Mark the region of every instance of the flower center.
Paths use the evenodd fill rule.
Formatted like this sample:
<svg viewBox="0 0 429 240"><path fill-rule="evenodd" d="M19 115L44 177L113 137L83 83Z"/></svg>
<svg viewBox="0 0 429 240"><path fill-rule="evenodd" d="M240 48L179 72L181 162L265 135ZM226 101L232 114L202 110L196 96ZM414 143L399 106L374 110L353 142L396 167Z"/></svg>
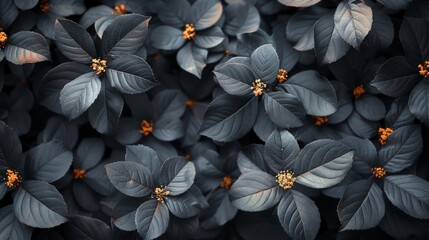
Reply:
<svg viewBox="0 0 429 240"><path fill-rule="evenodd" d="M100 74L106 71L107 63L107 61L106 60L102 60L99 58L95 58L91 60L93 61L92 62L91 67L94 71L97 71L97 74Z"/></svg>
<svg viewBox="0 0 429 240"><path fill-rule="evenodd" d="M40 3L40 11L44 13L47 13L49 9L51 4L50 4L48 0L41 0Z"/></svg>
<svg viewBox="0 0 429 240"><path fill-rule="evenodd" d="M229 175L225 176L224 176L222 181L220 182L220 186L221 188L230 189L230 188L232 184L232 180L231 176L227 176Z"/></svg>
<svg viewBox="0 0 429 240"><path fill-rule="evenodd" d="M141 123L140 129L140 133L144 135L144 136L148 136L153 130L153 121L150 121L150 122L146 120L143 120Z"/></svg>
<svg viewBox="0 0 429 240"><path fill-rule="evenodd" d="M76 180L81 180L85 178L85 175L87 171L84 169L73 169L73 179Z"/></svg>
<svg viewBox="0 0 429 240"><path fill-rule="evenodd" d="M230 50L228 49L227 48L224 52L225 57L226 56L229 56L230 54Z"/></svg>
<svg viewBox="0 0 429 240"><path fill-rule="evenodd" d="M267 85L259 79L256 80L252 83L251 90L253 90L254 95L257 96L261 96L263 94L263 90L267 88Z"/></svg>
<svg viewBox="0 0 429 240"><path fill-rule="evenodd" d="M2 179L5 180L4 184L11 188L14 187L16 187L22 180L22 179L18 171L14 171L14 170L7 169L6 172L6 177Z"/></svg>
<svg viewBox="0 0 429 240"><path fill-rule="evenodd" d="M387 170L386 172L385 168L381 167L375 167L373 168L372 169L373 175L377 178L381 179L382 178L387 174Z"/></svg>
<svg viewBox="0 0 429 240"><path fill-rule="evenodd" d="M193 107L194 103L194 101L190 99L185 102L186 107L191 108Z"/></svg>
<svg viewBox="0 0 429 240"><path fill-rule="evenodd" d="M280 187L281 187L286 190L292 188L294 183L296 179L294 176L294 174L292 171L286 170L288 171L281 171L274 177L276 177L276 181Z"/></svg>
<svg viewBox="0 0 429 240"><path fill-rule="evenodd" d="M387 143L387 140L390 135L394 132L391 128L379 128L378 130L379 136L380 134L379 141L383 145Z"/></svg>
<svg viewBox="0 0 429 240"><path fill-rule="evenodd" d="M317 126L320 126L328 122L328 118L327 117L319 116L313 116L313 117L315 120L314 124Z"/></svg>
<svg viewBox="0 0 429 240"><path fill-rule="evenodd" d="M0 48L4 48L7 40L8 39L7 34L0 29Z"/></svg>
<svg viewBox="0 0 429 240"><path fill-rule="evenodd" d="M189 161L190 159L191 161L191 157L190 153L186 153L185 155L185 159Z"/></svg>
<svg viewBox="0 0 429 240"><path fill-rule="evenodd" d="M419 70L419 74L424 77L426 78L429 77L429 61L425 61L424 64L419 64L418 66Z"/></svg>
<svg viewBox="0 0 429 240"><path fill-rule="evenodd" d="M118 4L120 5L116 5L114 8L114 11L111 13L114 15L122 15L126 13L126 6L123 4Z"/></svg>
<svg viewBox="0 0 429 240"><path fill-rule="evenodd" d="M283 69L279 69L278 73L276 77L276 78L280 84L285 82L286 81L288 77L288 73L287 71Z"/></svg>
<svg viewBox="0 0 429 240"><path fill-rule="evenodd" d="M365 89L364 89L363 85L358 85L360 86L356 86L353 90L353 94L356 99L360 97L361 95L365 93Z"/></svg>
<svg viewBox="0 0 429 240"><path fill-rule="evenodd" d="M170 194L170 192L169 191L165 189L165 187L161 185L160 187L156 188L155 187L154 194L153 193L152 198L156 198L158 202L164 202L164 198Z"/></svg>
<svg viewBox="0 0 429 240"><path fill-rule="evenodd" d="M183 38L187 40L192 40L194 39L196 35L196 31L193 24L186 24L185 26L185 30L183 32Z"/></svg>

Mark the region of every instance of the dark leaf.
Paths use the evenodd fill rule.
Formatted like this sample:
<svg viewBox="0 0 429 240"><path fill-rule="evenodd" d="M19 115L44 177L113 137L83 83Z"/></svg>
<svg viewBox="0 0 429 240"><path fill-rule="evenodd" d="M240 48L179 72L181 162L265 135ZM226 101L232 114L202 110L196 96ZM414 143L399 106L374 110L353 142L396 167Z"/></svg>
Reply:
<svg viewBox="0 0 429 240"><path fill-rule="evenodd" d="M74 22L70 20L66 19L57 19L55 25L55 37L56 43L59 49L65 56L74 61L87 64L91 62L97 56L95 46L93 41L91 37L81 26Z"/></svg>
<svg viewBox="0 0 429 240"><path fill-rule="evenodd" d="M151 45L156 48L164 50L174 50L178 49L185 44L186 40L183 37L183 31L173 27L169 26L159 26L152 31L150 37L151 41Z"/></svg>
<svg viewBox="0 0 429 240"><path fill-rule="evenodd" d="M55 140L47 143L44 143L32 149L28 152L26 162L29 173L26 173L30 176L35 179L48 182L53 182L59 179L64 176L69 169L73 160L73 154L68 149L66 145L59 141Z"/></svg>
<svg viewBox="0 0 429 240"><path fill-rule="evenodd" d="M61 104L59 100L60 98L60 93L66 84L77 78L82 75L91 71L89 67L82 64L71 62L67 62L57 66L46 73L42 80L39 90L39 99L41 104L50 110L58 114L62 114Z"/></svg>
<svg viewBox="0 0 429 240"><path fill-rule="evenodd" d="M152 192L154 185L151 172L145 167L141 165L134 162L124 161L126 162L116 162L105 165L105 166L109 179L115 187L121 192L129 196L136 197L144 197L150 195Z"/></svg>
<svg viewBox="0 0 429 240"><path fill-rule="evenodd" d="M72 218L64 226L64 234L66 238L71 240L74 239L81 239L102 240L107 240L111 239L112 233L110 227L103 222L97 219L83 216L76 216Z"/></svg>
<svg viewBox="0 0 429 240"><path fill-rule="evenodd" d="M281 4L292 7L308 7L314 5L322 0L278 0Z"/></svg>
<svg viewBox="0 0 429 240"><path fill-rule="evenodd" d="M158 82L156 81L151 68L147 62L143 59L137 56L131 55L126 55L115 59L109 63L106 73L109 80L112 86L118 89L120 92L128 94L135 94L145 92L158 84Z"/></svg>
<svg viewBox="0 0 429 240"><path fill-rule="evenodd" d="M105 151L105 146L102 140L97 138L83 138L80 142L76 150L75 158L73 164L74 168L86 169L90 169L96 166L100 161L104 155Z"/></svg>
<svg viewBox="0 0 429 240"><path fill-rule="evenodd" d="M312 70L307 70L294 75L289 79L286 82L283 87L290 93L294 95L300 99L308 115L324 116L329 115L335 112L338 104L334 88L332 86L327 79L316 71Z"/></svg>
<svg viewBox="0 0 429 240"><path fill-rule="evenodd" d="M314 47L316 56L319 63L324 64L329 64L335 62L339 59L346 55L349 49L349 45L342 39L339 33L337 28L335 28L333 17L331 14L326 14L318 20L314 26Z"/></svg>
<svg viewBox="0 0 429 240"><path fill-rule="evenodd" d="M300 149L298 143L295 139L291 133L286 130L278 131L280 130L276 130L271 133L266 142L264 150L264 156L265 160L270 168L276 173L277 173L283 170L292 169L293 167L295 158L298 156Z"/></svg>
<svg viewBox="0 0 429 240"><path fill-rule="evenodd" d="M137 209L141 204L141 200L134 198L123 198L115 205L112 211L112 214L113 224L120 229L126 231L133 231L137 228L135 220L135 216Z"/></svg>
<svg viewBox="0 0 429 240"><path fill-rule="evenodd" d="M426 44L429 40L429 25L426 21L422 19L412 18L405 18L401 26L399 33L399 39L401 40L404 51L406 56L408 60L412 65L416 65L421 64L426 60L429 55L429 46Z"/></svg>
<svg viewBox="0 0 429 240"><path fill-rule="evenodd" d="M383 197L383 193L373 179L370 179L357 181L349 185L343 195L338 205L338 213L339 219L342 225L340 230L363 230L372 228L378 225L384 216L385 210L385 206Z"/></svg>
<svg viewBox="0 0 429 240"><path fill-rule="evenodd" d="M396 173L401 171L409 167L415 163L418 159L423 150L423 144L421 131L421 127L418 125L410 125L401 127L395 130L389 137L386 144L381 148L378 155L380 160L383 164L385 169L390 173Z"/></svg>
<svg viewBox="0 0 429 240"><path fill-rule="evenodd" d="M66 217L68 214L66 204L62 196L55 188L55 187L45 182L41 181L30 180L22 183L14 198L13 206L15 215L19 221L29 226L37 228L51 228L59 225L67 221Z"/></svg>
<svg viewBox="0 0 429 240"><path fill-rule="evenodd" d="M125 159L126 161L135 162L144 166L149 169L151 173L155 176L157 176L161 168L162 162L158 157L156 152L152 149L146 146L142 145L134 145L130 146L126 146L126 150Z"/></svg>
<svg viewBox="0 0 429 240"><path fill-rule="evenodd" d="M388 199L392 202L392 204L399 208L410 216L421 219L429 219L429 184L427 181L420 178L414 175L392 175L384 178L384 190Z"/></svg>
<svg viewBox="0 0 429 240"><path fill-rule="evenodd" d="M171 196L176 196L181 194L185 192L190 188L194 181L195 175L196 174L194 164L188 161L183 157L173 157L166 160L163 164L160 172L159 181L169 191Z"/></svg>
<svg viewBox="0 0 429 240"><path fill-rule="evenodd" d="M339 183L345 178L352 165L354 151L350 149L341 143L333 140L324 139L322 140L317 140L306 145L301 151L296 159L294 168L295 174L298 174L296 182L311 188L325 188L330 187Z"/></svg>
<svg viewBox="0 0 429 240"><path fill-rule="evenodd" d="M221 16L222 12L222 5L220 1L216 0L197 0L192 6L190 11L191 15L190 19L194 26L196 30L206 29L214 25L218 21Z"/></svg>
<svg viewBox="0 0 429 240"><path fill-rule="evenodd" d="M14 212L13 207L12 205L8 205L0 209L0 239L9 240L27 240L31 239L32 229L29 227L23 224L16 218Z"/></svg>
<svg viewBox="0 0 429 240"><path fill-rule="evenodd" d="M264 102L265 110L271 120L277 125L281 127L292 128L299 127L303 125L303 121L305 118L306 114L303 107L301 102L298 98L291 94L279 91L277 92L270 92L264 95Z"/></svg>
<svg viewBox="0 0 429 240"><path fill-rule="evenodd" d="M105 80L101 84L101 88L97 98L91 106L88 111L88 117L91 124L99 133L105 134L113 132L116 128L119 123L119 119L123 109L124 101L122 97L113 89L107 86Z"/></svg>
<svg viewBox="0 0 429 240"><path fill-rule="evenodd" d="M189 73L190 73L199 78L201 78L202 72L206 64L208 52L207 50L199 47L195 45L191 42L188 42L187 44L178 51L176 58L177 62L181 68Z"/></svg>
<svg viewBox="0 0 429 240"><path fill-rule="evenodd" d="M241 96L248 95L252 92L251 87L252 82L255 80L255 76L252 70L249 65L238 63L230 63L230 61L224 65L214 70L218 82L221 87L228 93L232 95L236 95ZM232 60L237 58L233 58Z"/></svg>
<svg viewBox="0 0 429 240"><path fill-rule="evenodd" d="M90 72L79 76L79 77L64 85L59 98L63 114L70 119L74 119L78 117L86 111L94 102L98 96L100 92L101 88L101 82L96 72Z"/></svg>
<svg viewBox="0 0 429 240"><path fill-rule="evenodd" d="M409 108L412 114L427 126L429 126L429 79L423 79L415 86L410 95L409 102Z"/></svg>
<svg viewBox="0 0 429 240"><path fill-rule="evenodd" d="M173 197L166 197L165 202L167 205L170 212L177 217L182 218L189 218L197 215L201 209L201 206L197 198L187 191L186 193Z"/></svg>
<svg viewBox="0 0 429 240"><path fill-rule="evenodd" d="M294 239L315 239L320 227L320 216L319 211L317 207L313 201L308 197L302 193L294 190L291 190L286 193L281 200L278 206L277 210L277 214L280 222L284 230Z"/></svg>
<svg viewBox="0 0 429 240"><path fill-rule="evenodd" d="M136 14L127 14L116 17L114 21L107 27L103 34L102 45L103 53L103 57L106 58L117 57L121 55L128 54L132 54L138 51L143 45L146 39L148 28L148 23L151 17L148 17Z"/></svg>
<svg viewBox="0 0 429 240"><path fill-rule="evenodd" d="M8 39L8 43L4 50L5 58L9 61L13 63L18 65L30 63L34 63L46 61L51 60L49 46L44 37L40 34L34 32L26 31L22 31L12 35Z"/></svg>
<svg viewBox="0 0 429 240"><path fill-rule="evenodd" d="M140 205L136 212L135 217L135 222L137 226L137 230L140 235L145 239L154 239L162 235L167 229L170 217L169 212L167 205L163 202L159 202L156 200L149 200Z"/></svg>
<svg viewBox="0 0 429 240"><path fill-rule="evenodd" d="M233 141L243 136L252 128L256 118L258 107L257 108L258 102L256 97L241 97L224 94L214 99L205 112L203 121L199 132L200 134L211 138L217 141Z"/></svg>
<svg viewBox="0 0 429 240"><path fill-rule="evenodd" d="M254 171L241 175L234 183L231 188L230 195L231 202L233 206L241 210L246 211L254 212L266 210L276 205L280 200L284 193L279 187L274 177L264 172L260 171Z"/></svg>
<svg viewBox="0 0 429 240"><path fill-rule="evenodd" d="M354 101L355 108L358 113L364 118L371 121L378 121L384 118L384 117L386 113L386 108L384 104L380 99L373 95L369 94L364 94Z"/></svg>
<svg viewBox="0 0 429 240"><path fill-rule="evenodd" d="M342 38L348 43L355 48L359 48L360 45L371 29L373 20L373 15L371 7L367 6L364 2L356 2L353 0L347 0L339 3L336 9L334 16L335 27Z"/></svg>
<svg viewBox="0 0 429 240"><path fill-rule="evenodd" d="M279 58L275 49L272 44L266 44L259 47L252 53L250 58L251 60L251 68L255 75L255 77L265 83L270 84L274 83L276 81L276 77L279 67Z"/></svg>
<svg viewBox="0 0 429 240"><path fill-rule="evenodd" d="M417 66L413 66L409 63L405 57L401 56L396 56L386 61L382 66L381 66L376 75L374 79L370 84L378 89L382 93L392 97L397 97L408 94L416 85L418 81L422 79L422 77L418 75L418 70Z"/></svg>

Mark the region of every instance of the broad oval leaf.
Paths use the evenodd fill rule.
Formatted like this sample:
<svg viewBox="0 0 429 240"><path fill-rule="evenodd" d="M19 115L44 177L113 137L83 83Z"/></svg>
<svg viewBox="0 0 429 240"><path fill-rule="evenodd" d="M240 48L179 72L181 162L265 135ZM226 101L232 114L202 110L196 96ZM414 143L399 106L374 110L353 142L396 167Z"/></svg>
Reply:
<svg viewBox="0 0 429 240"><path fill-rule="evenodd" d="M148 28L148 23L151 18L146 16L135 14L127 14L116 17L114 21L107 27L103 34L102 44L103 54L103 58L117 57L121 55L128 54L133 54L139 50L143 45L146 39Z"/></svg>
<svg viewBox="0 0 429 240"><path fill-rule="evenodd" d="M116 91L110 87L106 86L106 82L105 81L101 83L101 87L100 92L97 98L91 106L88 111L88 117L92 127L96 129L100 133L105 134L113 132L116 128L119 123L119 119L121 115L123 109L124 101L120 94Z"/></svg>
<svg viewBox="0 0 429 240"><path fill-rule="evenodd" d="M158 157L156 152L151 148L144 145L130 145L126 147L125 160L127 161L134 162L138 163L148 168L153 175L157 177L157 173L160 171L162 163L162 162Z"/></svg>
<svg viewBox="0 0 429 240"><path fill-rule="evenodd" d="M54 116L49 119L45 128L39 135L39 138L41 138L41 142L48 142L52 140L58 140L64 142L69 149L72 149L76 144L78 140L78 126L74 123L70 122L63 117L59 116Z"/></svg>
<svg viewBox="0 0 429 240"><path fill-rule="evenodd" d="M173 27L169 26L159 26L154 29L151 33L150 37L151 41L151 45L156 48L164 50L174 50L178 49L182 46L183 46L186 41L183 37L183 31Z"/></svg>
<svg viewBox="0 0 429 240"><path fill-rule="evenodd" d="M86 239L103 240L107 240L111 238L112 234L110 227L100 220L84 216L75 216L68 221L64 226L64 233L67 239Z"/></svg>
<svg viewBox="0 0 429 240"><path fill-rule="evenodd" d="M137 227L135 221L135 215L138 208L141 204L141 200L136 198L124 198L117 202L113 208L112 212L112 216L113 224L120 229L126 231L132 231L136 230Z"/></svg>
<svg viewBox="0 0 429 240"><path fill-rule="evenodd" d="M251 60L251 68L255 75L256 79L260 79L263 83L271 84L276 81L276 76L278 72L280 61L279 63L279 58L275 49L272 44L266 44L259 47L252 53L250 58Z"/></svg>
<svg viewBox="0 0 429 240"><path fill-rule="evenodd" d="M194 40L193 40L196 45L202 48L206 48L206 49L215 47L222 43L224 41L225 37L224 33L223 33L221 28L219 26L215 26L206 30L203 30L199 32L198 33Z"/></svg>
<svg viewBox="0 0 429 240"><path fill-rule="evenodd" d="M429 126L429 79L422 79L414 88L411 93L410 96L408 105L410 110L412 114L427 126Z"/></svg>
<svg viewBox="0 0 429 240"><path fill-rule="evenodd" d="M39 91L39 100L41 104L50 110L58 114L62 114L61 104L59 100L61 91L67 83L68 83L82 75L93 70L87 66L79 63L70 62L66 62L59 65L47 72L43 78L40 84Z"/></svg>
<svg viewBox="0 0 429 240"><path fill-rule="evenodd" d="M397 97L408 94L414 87L422 77L418 75L418 69L410 64L404 56L395 56L384 63L378 70L374 79L370 84L378 89L381 92L386 95L393 97Z"/></svg>
<svg viewBox="0 0 429 240"><path fill-rule="evenodd" d="M401 42L404 49L404 52L407 58L412 65L417 65L422 63L426 60L429 55L429 47L427 43L429 39L429 26L428 22L423 19L415 18L405 18L402 23L399 33L399 38Z"/></svg>
<svg viewBox="0 0 429 240"><path fill-rule="evenodd" d="M335 27L338 31L339 35L348 43L355 48L358 48L371 29L373 20L373 16L371 7L367 6L364 2L356 2L353 0L347 0L339 3L337 7L334 15Z"/></svg>
<svg viewBox="0 0 429 240"><path fill-rule="evenodd" d="M185 46L180 49L177 54L176 57L177 62L182 69L192 74L198 78L201 78L202 72L206 64L208 53L207 49L204 49L197 46L191 42L188 42Z"/></svg>
<svg viewBox="0 0 429 240"><path fill-rule="evenodd" d="M9 240L29 240L31 239L32 229L29 227L20 222L15 216L14 212L13 207L11 204L0 209L0 239Z"/></svg>
<svg viewBox="0 0 429 240"><path fill-rule="evenodd" d="M386 108L383 101L377 97L371 94L364 94L354 101L355 108L358 113L364 118L371 121L378 121L384 118L386 113Z"/></svg>
<svg viewBox="0 0 429 240"><path fill-rule="evenodd" d="M218 0L198 0L191 6L191 21L194 25L195 29L198 30L206 29L214 25L218 21L222 14L222 3Z"/></svg>
<svg viewBox="0 0 429 240"><path fill-rule="evenodd" d="M316 4L322 0L278 0L281 4L292 7L308 7Z"/></svg>
<svg viewBox="0 0 429 240"><path fill-rule="evenodd" d="M60 51L68 58L74 61L84 63L91 63L92 59L97 56L95 46L92 38L81 26L74 22L70 20L66 19L57 19L55 25L55 37L56 43Z"/></svg>
<svg viewBox="0 0 429 240"><path fill-rule="evenodd" d="M126 56L121 56L108 63L108 67L106 72L110 83L114 87L123 93L130 94L135 94L145 92L159 84L155 79L155 77L150 66L144 59L134 55L124 55Z"/></svg>
<svg viewBox="0 0 429 240"><path fill-rule="evenodd" d="M137 230L140 235L145 239L154 239L162 235L167 229L170 217L168 209L166 203L162 202L158 202L157 200L149 200L140 205L136 212L135 217L135 222L137 226Z"/></svg>
<svg viewBox="0 0 429 240"><path fill-rule="evenodd" d="M381 148L378 155L379 159L383 164L388 173L396 173L401 171L413 165L417 161L423 150L423 143L421 129L420 125L410 125L401 127L395 130L389 137L386 144Z"/></svg>
<svg viewBox="0 0 429 240"><path fill-rule="evenodd" d="M339 183L345 178L352 166L354 151L337 141L324 139L322 140L317 140L306 145L301 151L295 161L294 171L297 175L296 182L308 187L317 189L330 187Z"/></svg>
<svg viewBox="0 0 429 240"><path fill-rule="evenodd" d="M415 218L424 219L429 219L429 182L414 175L392 175L384 178L384 190L388 199L397 207L409 215Z"/></svg>
<svg viewBox="0 0 429 240"><path fill-rule="evenodd" d="M374 181L372 178L370 179L360 180L348 185L337 207L339 219L341 223L341 231L348 230L363 230L372 228L377 226L385 215L385 205L382 191Z"/></svg>
<svg viewBox="0 0 429 240"><path fill-rule="evenodd" d="M200 212L201 208L201 206L197 198L190 193L191 192L186 192L186 193L179 195L181 196L173 197L166 197L165 202L167 205L170 212L177 217L182 218L189 218L195 216Z"/></svg>
<svg viewBox="0 0 429 240"><path fill-rule="evenodd" d="M270 92L264 95L264 102L265 110L271 120L277 125L281 127L290 128L300 127L304 124L303 121L305 119L306 115L304 108L301 102L298 98L291 94L279 91L277 92Z"/></svg>
<svg viewBox="0 0 429 240"><path fill-rule="evenodd" d="M1 27L7 28L13 23L19 14L19 11L15 4L16 3L12 0L6 0L4 1L0 1L0 22L1 20L3 26Z"/></svg>
<svg viewBox="0 0 429 240"><path fill-rule="evenodd" d="M339 59L346 55L349 49L349 45L342 39L337 29L334 24L333 16L329 13L320 18L314 25L314 37L315 45L314 47L316 56L319 63L325 64L329 64L335 62Z"/></svg>
<svg viewBox="0 0 429 240"><path fill-rule="evenodd" d="M266 210L276 205L280 200L284 193L282 189L280 189L274 177L264 172L260 171L254 171L242 175L235 181L231 188L230 195L231 202L233 206L241 210L245 211L254 212Z"/></svg>
<svg viewBox="0 0 429 240"><path fill-rule="evenodd" d="M232 95L243 96L248 95L252 92L251 87L252 82L255 80L255 76L251 68L245 64L237 63L231 63L227 62L226 64L218 68L214 71L217 80L220 86L228 93Z"/></svg>
<svg viewBox="0 0 429 240"><path fill-rule="evenodd" d="M181 194L185 192L190 188L194 181L195 175L196 173L195 168L193 163L188 161L183 157L173 157L166 160L163 164L160 172L159 181L163 186L166 186L166 190L168 190L171 196L176 196Z"/></svg>
<svg viewBox="0 0 429 240"><path fill-rule="evenodd" d="M320 75L317 71L311 70L307 70L294 75L283 84L283 87L290 93L294 95L300 99L307 113L308 114L318 116L326 116L331 114L335 112L338 104L337 99L334 88L324 76Z"/></svg>
<svg viewBox="0 0 429 240"><path fill-rule="evenodd" d="M115 188L126 195L134 197L144 197L150 195L152 192L154 185L151 172L145 167L141 165L134 162L124 161L126 162L116 162L104 165L105 166L109 180L111 181Z"/></svg>
<svg viewBox="0 0 429 240"><path fill-rule="evenodd" d="M33 180L22 182L14 198L13 206L15 214L19 221L29 226L37 228L51 228L59 225L67 221L66 217L68 214L67 207L62 196L55 187L46 182Z"/></svg>
<svg viewBox="0 0 429 240"><path fill-rule="evenodd" d="M258 102L256 97L245 97L233 96L225 94L216 98L209 106L204 115L203 121L199 133L202 135L212 138L213 140L226 142L235 140L245 135L252 128L256 118L258 107Z"/></svg>
<svg viewBox="0 0 429 240"><path fill-rule="evenodd" d="M68 150L67 146L62 142L55 140L45 143L44 143L32 149L27 153L27 157L26 162L29 176L35 179L48 182L53 182L59 179L64 176L69 169L73 160L73 156L72 152Z"/></svg>
<svg viewBox="0 0 429 240"><path fill-rule="evenodd" d="M298 143L291 133L286 130L274 130L269 136L265 144L264 153L264 158L270 168L276 173L277 173L283 170L292 169L295 159L298 155L300 150Z"/></svg>
<svg viewBox="0 0 429 240"><path fill-rule="evenodd" d="M30 63L34 63L46 61L51 60L50 52L48 43L42 35L35 32L25 31L21 31L14 34L9 38L5 49L4 50L5 58L9 61L17 65L20 65Z"/></svg>
<svg viewBox="0 0 429 240"><path fill-rule="evenodd" d="M320 227L320 216L319 211L317 207L313 201L308 197L302 193L294 190L291 190L286 193L281 200L278 206L277 210L277 214L281 225L288 235L294 239L300 240L303 239L315 239Z"/></svg>
<svg viewBox="0 0 429 240"><path fill-rule="evenodd" d="M101 82L98 76L95 72L90 72L79 76L79 77L64 85L63 89L61 91L59 100L60 100L61 107L64 115L70 119L74 119L78 117L88 109L94 102L98 96L101 89Z"/></svg>
<svg viewBox="0 0 429 240"><path fill-rule="evenodd" d="M90 169L96 166L100 161L104 155L105 151L105 147L104 143L101 139L97 138L83 138L80 142L76 150L75 158L73 164L74 168L86 169Z"/></svg>

